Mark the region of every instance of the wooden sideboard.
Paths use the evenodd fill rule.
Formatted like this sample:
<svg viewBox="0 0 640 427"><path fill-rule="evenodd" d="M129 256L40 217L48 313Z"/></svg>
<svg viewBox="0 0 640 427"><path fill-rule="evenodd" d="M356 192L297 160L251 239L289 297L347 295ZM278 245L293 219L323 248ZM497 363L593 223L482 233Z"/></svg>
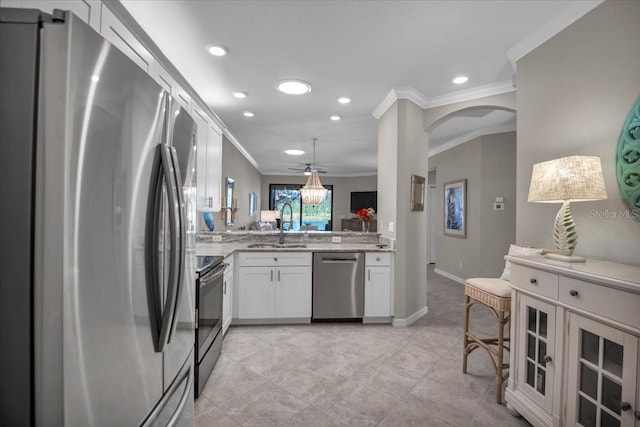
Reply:
<svg viewBox="0 0 640 427"><path fill-rule="evenodd" d="M512 264L511 284L512 289L511 338L510 370L505 399L509 408L518 412L535 426L614 425L624 427L640 426L639 350L640 346L640 267L590 259L580 264L570 264L547 259L542 256L506 256Z"/></svg>
<svg viewBox="0 0 640 427"><path fill-rule="evenodd" d="M341 219L341 231L357 231L362 232L362 221L356 218L352 218L348 219ZM371 220L369 227L369 232L377 232L377 220Z"/></svg>

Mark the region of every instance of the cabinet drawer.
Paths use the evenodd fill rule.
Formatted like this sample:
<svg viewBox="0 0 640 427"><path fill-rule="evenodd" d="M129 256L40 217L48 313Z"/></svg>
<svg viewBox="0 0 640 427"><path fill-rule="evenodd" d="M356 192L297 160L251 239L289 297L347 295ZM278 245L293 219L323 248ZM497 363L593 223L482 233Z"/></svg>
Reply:
<svg viewBox="0 0 640 427"><path fill-rule="evenodd" d="M312 253L308 252L240 252L238 258L238 262L239 266L312 266Z"/></svg>
<svg viewBox="0 0 640 427"><path fill-rule="evenodd" d="M560 277L560 301L570 306L590 312L596 313L599 315L640 329L640 295L571 278Z"/></svg>
<svg viewBox="0 0 640 427"><path fill-rule="evenodd" d="M366 266L389 266L391 262L391 254L387 253L367 252L365 255L365 262Z"/></svg>
<svg viewBox="0 0 640 427"><path fill-rule="evenodd" d="M522 266L512 263L511 282L514 286L557 300L558 298L558 289L559 279L557 274L550 273Z"/></svg>

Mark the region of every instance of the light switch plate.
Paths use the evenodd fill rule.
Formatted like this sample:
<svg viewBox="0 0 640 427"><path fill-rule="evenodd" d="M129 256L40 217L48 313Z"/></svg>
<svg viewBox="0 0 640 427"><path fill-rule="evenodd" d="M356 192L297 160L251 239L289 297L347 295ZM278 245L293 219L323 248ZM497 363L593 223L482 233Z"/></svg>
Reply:
<svg viewBox="0 0 640 427"><path fill-rule="evenodd" d="M215 242L222 242L222 236L220 235L212 235L212 241Z"/></svg>
<svg viewBox="0 0 640 427"><path fill-rule="evenodd" d="M341 243L341 237L339 236L332 236L332 243Z"/></svg>

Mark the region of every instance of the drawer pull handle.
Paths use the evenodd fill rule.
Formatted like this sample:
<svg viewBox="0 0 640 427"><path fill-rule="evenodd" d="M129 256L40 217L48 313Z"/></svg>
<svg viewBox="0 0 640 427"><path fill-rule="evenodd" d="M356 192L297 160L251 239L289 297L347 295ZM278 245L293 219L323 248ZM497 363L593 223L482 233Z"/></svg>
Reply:
<svg viewBox="0 0 640 427"><path fill-rule="evenodd" d="M278 260L279 259L274 257L274 261L277 262Z"/></svg>
<svg viewBox="0 0 640 427"><path fill-rule="evenodd" d="M631 409L631 405L627 402L622 401L620 404L620 407L621 411L627 411Z"/></svg>
<svg viewBox="0 0 640 427"><path fill-rule="evenodd" d="M574 297L578 296L578 292L577 290L573 290L573 289L569 291L569 294Z"/></svg>
<svg viewBox="0 0 640 427"><path fill-rule="evenodd" d="M530 283L536 285L537 283L537 279L533 278L530 278Z"/></svg>
<svg viewBox="0 0 640 427"><path fill-rule="evenodd" d="M546 354L543 358L543 361L546 363L550 363L552 361L552 357L551 357L547 355Z"/></svg>
<svg viewBox="0 0 640 427"><path fill-rule="evenodd" d="M377 257L376 260L378 262L380 262L381 258L380 260L380 257Z"/></svg>

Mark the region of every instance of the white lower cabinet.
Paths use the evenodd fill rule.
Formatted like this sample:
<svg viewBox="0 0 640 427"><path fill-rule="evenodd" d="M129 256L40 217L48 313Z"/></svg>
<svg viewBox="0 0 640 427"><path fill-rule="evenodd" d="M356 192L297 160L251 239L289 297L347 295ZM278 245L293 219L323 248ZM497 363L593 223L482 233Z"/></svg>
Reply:
<svg viewBox="0 0 640 427"><path fill-rule="evenodd" d="M365 253L365 275L364 298L364 317L388 317L392 316L392 304L393 300L392 295L391 264L391 258L389 254Z"/></svg>
<svg viewBox="0 0 640 427"><path fill-rule="evenodd" d="M555 317L556 307L533 297L525 295L519 295L512 315L517 318L518 329L514 335L516 338L513 343L517 348L517 352L520 356L516 361L512 376L515 381L515 390L524 394L543 409L548 416L550 421L553 408L554 390L553 382L554 378L555 355L555 332L556 324Z"/></svg>
<svg viewBox="0 0 640 427"><path fill-rule="evenodd" d="M234 268L233 255L229 255L224 261L227 265L227 266L224 272L223 281L223 334L225 334L232 321L233 293L234 285L233 287L234 279Z"/></svg>
<svg viewBox="0 0 640 427"><path fill-rule="evenodd" d="M311 253L277 253L240 253L239 257L238 278L238 319L242 320L259 319L311 319L311 286L312 278ZM289 261L295 265L284 265Z"/></svg>
<svg viewBox="0 0 640 427"><path fill-rule="evenodd" d="M505 399L509 407L519 413L534 426L640 427L640 267L593 260L575 266L549 261L542 257L509 257L512 264L512 306L510 372Z"/></svg>
<svg viewBox="0 0 640 427"><path fill-rule="evenodd" d="M571 314L569 318L569 330L567 400L567 425L633 427L640 424L640 410L637 393L638 379L638 338L614 328L578 315Z"/></svg>

